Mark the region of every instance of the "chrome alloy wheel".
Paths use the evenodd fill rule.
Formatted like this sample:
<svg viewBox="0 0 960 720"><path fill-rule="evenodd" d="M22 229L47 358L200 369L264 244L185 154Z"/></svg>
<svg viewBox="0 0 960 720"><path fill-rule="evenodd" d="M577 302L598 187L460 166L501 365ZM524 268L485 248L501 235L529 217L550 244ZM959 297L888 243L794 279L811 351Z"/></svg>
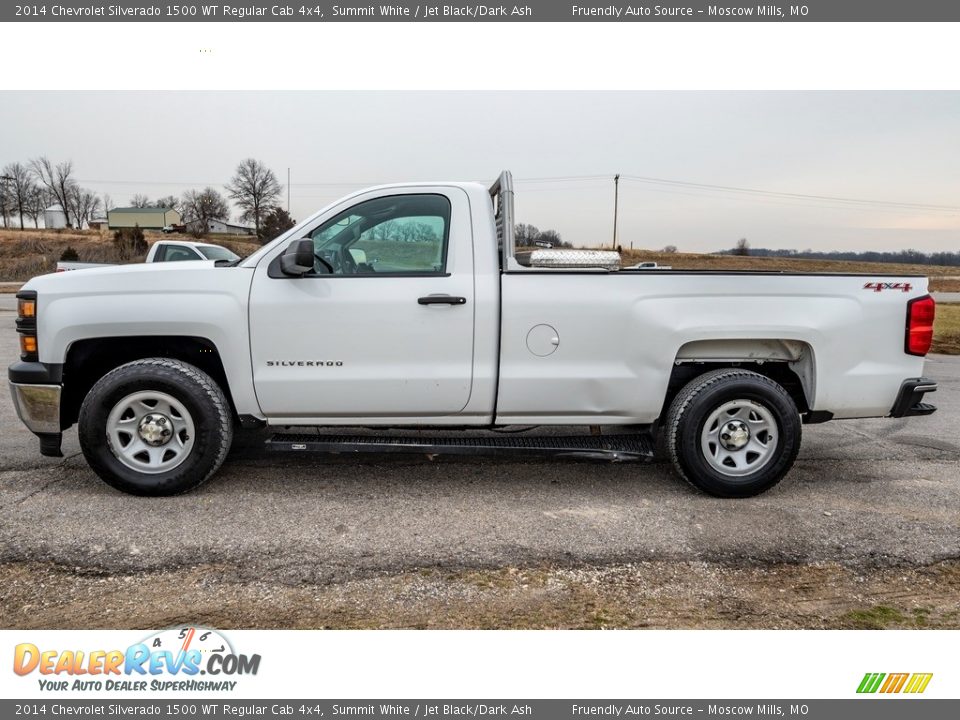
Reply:
<svg viewBox="0 0 960 720"><path fill-rule="evenodd" d="M751 474L761 469L773 459L777 445L778 426L772 412L760 403L745 399L737 399L722 404L708 416L701 432L701 448L704 458L713 469L727 476L740 477Z"/></svg>
<svg viewBox="0 0 960 720"><path fill-rule="evenodd" d="M183 404L170 395L157 391L142 391L126 396L113 407L106 421L106 432L110 448L114 456L127 467L141 473L156 474L174 469L187 459L194 444L195 430L192 417Z"/></svg>

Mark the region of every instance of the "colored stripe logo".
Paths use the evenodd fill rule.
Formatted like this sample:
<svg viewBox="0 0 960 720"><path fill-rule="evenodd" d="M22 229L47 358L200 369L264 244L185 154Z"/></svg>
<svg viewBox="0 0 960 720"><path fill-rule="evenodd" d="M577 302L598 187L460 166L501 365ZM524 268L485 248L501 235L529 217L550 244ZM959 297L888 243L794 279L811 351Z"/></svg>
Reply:
<svg viewBox="0 0 960 720"><path fill-rule="evenodd" d="M888 694L902 693L909 694L916 694L923 693L933 677L933 673L871 673L867 672L864 676L856 691L859 694L871 694L875 693Z"/></svg>

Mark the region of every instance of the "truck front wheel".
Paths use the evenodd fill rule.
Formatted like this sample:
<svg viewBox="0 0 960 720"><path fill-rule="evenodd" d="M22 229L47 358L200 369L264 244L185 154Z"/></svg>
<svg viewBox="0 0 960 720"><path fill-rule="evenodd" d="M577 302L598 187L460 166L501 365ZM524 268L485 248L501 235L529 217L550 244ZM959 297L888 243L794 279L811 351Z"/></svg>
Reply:
<svg viewBox="0 0 960 720"><path fill-rule="evenodd" d="M79 441L88 464L108 484L127 493L145 496L161 496L178 494L196 487L213 475L225 459L232 440L232 421L228 402L222 390L209 375L189 364L165 358L151 358L128 363L111 371L98 381L84 399L79 416Z"/></svg>
<svg viewBox="0 0 960 720"><path fill-rule="evenodd" d="M741 498L757 495L776 485L791 468L799 451L801 436L800 416L794 401L782 386L765 376L745 370L722 369L706 373L694 379L680 391L671 404L663 428L666 448L676 470L682 477L701 490L716 497Z"/></svg>

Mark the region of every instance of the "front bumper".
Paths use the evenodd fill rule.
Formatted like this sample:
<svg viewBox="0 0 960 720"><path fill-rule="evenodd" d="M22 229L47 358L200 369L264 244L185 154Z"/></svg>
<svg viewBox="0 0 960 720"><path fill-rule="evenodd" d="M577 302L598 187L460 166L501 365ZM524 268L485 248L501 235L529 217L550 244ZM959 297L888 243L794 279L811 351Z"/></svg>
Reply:
<svg viewBox="0 0 960 720"><path fill-rule="evenodd" d="M27 428L37 435L40 441L41 454L54 457L62 457L61 446L61 405L62 387L59 383L62 376L62 366L31 362L20 362L10 366L8 373L11 396L18 416Z"/></svg>
<svg viewBox="0 0 960 720"><path fill-rule="evenodd" d="M31 384L10 382L9 384L15 408L20 419L31 431L37 434L46 433L60 433L60 404L62 389L60 385Z"/></svg>
<svg viewBox="0 0 960 720"><path fill-rule="evenodd" d="M931 404L922 402L923 396L927 393L937 391L937 383L927 378L922 377L909 379L904 381L898 394L889 416L895 418L911 416L929 415L935 412L937 408Z"/></svg>

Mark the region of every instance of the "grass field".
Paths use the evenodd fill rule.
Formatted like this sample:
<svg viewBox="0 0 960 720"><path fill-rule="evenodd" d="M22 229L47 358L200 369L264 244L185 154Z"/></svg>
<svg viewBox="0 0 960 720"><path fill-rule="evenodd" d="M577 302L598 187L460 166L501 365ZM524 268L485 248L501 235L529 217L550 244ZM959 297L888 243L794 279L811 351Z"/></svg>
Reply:
<svg viewBox="0 0 960 720"><path fill-rule="evenodd" d="M930 290L933 292L960 292L960 278L931 278L930 285Z"/></svg>
<svg viewBox="0 0 960 720"><path fill-rule="evenodd" d="M642 261L653 261L679 269L752 270L761 270L799 272L864 273L915 275L923 275L930 278L930 290L940 292L960 291L960 267L929 265L876 263L845 261L815 260L791 258L671 253L641 250L624 250L622 264L627 265Z"/></svg>
<svg viewBox="0 0 960 720"><path fill-rule="evenodd" d="M112 233L106 231L82 230L0 230L0 282L25 281L34 276L54 271L61 254L69 246L77 251L80 262L116 263L121 262L112 242ZM260 247L259 243L231 236L218 236L212 235L203 240L228 247L241 256L248 255ZM181 240L194 240L190 235L178 235L168 236L156 231L145 231L145 238L150 245L162 238ZM126 262L142 262L145 256L140 256Z"/></svg>
<svg viewBox="0 0 960 720"><path fill-rule="evenodd" d="M942 303L937 305L934 332L933 352L949 354L960 354L960 304L952 304Z"/></svg>
<svg viewBox="0 0 960 720"><path fill-rule="evenodd" d="M642 261L653 261L679 269L718 269L770 270L799 272L873 273L884 274L926 275L931 278L931 291L960 291L960 267L926 265L863 263L848 261L809 260L794 258L763 258L759 257L684 253L667 253L643 250L624 250L622 264L627 265ZM110 232L89 230L18 230L0 229L0 282L24 281L38 274L52 271L64 249L70 245L78 252L81 262L117 262ZM205 240L227 246L243 257L260 247L257 242L230 236L208 236ZM166 236L156 231L145 231L146 240L151 244L160 238L193 239L185 235Z"/></svg>

